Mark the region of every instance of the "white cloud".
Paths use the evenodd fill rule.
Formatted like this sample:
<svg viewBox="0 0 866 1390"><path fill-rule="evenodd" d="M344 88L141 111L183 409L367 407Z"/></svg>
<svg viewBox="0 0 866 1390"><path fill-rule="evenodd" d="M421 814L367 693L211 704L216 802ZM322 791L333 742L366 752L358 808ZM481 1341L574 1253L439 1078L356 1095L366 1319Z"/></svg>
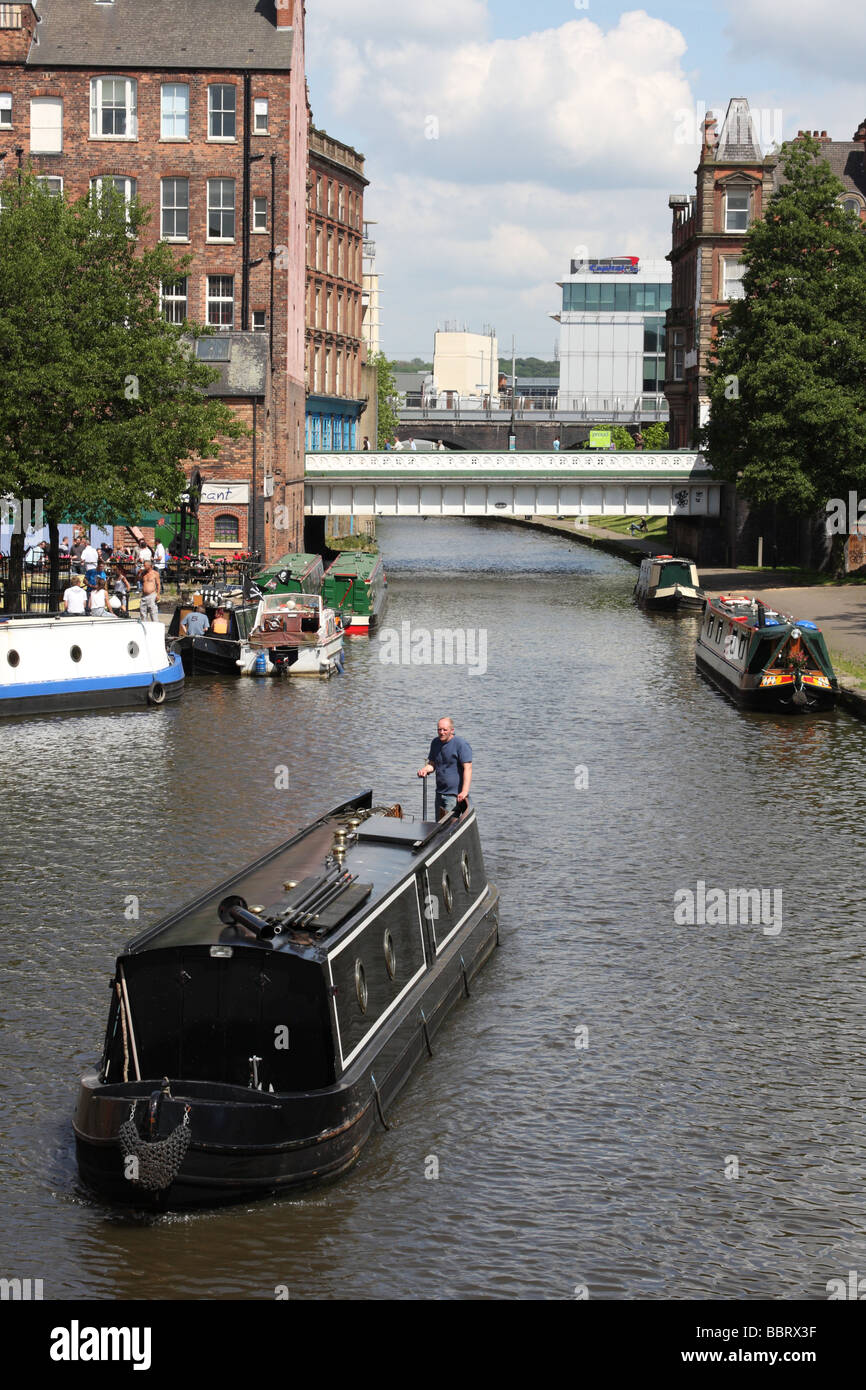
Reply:
<svg viewBox="0 0 866 1390"><path fill-rule="evenodd" d="M814 0L726 0L731 22L725 31L731 40L735 57L751 59L758 55L763 62L786 62L811 74L823 73L835 78L856 81L862 85L864 66L864 15L863 0L824 0L819 4Z"/></svg>
<svg viewBox="0 0 866 1390"><path fill-rule="evenodd" d="M429 351L436 322L447 317L496 323L504 342L514 330L529 350L551 351L558 328L546 315L559 307L556 280L566 273L574 245L585 244L598 254L664 255L669 248L668 191L692 189L697 147L675 138L684 111L695 103L681 64L687 44L677 28L638 9L622 15L607 29L587 18L568 18L562 25L513 38L488 40L488 8L477 0L421 0L401 13L394 0L378 0L372 11L337 0L322 0L311 13L308 41L312 105L317 122L364 151L371 185L365 196L365 214L376 221L384 345L389 352Z"/></svg>

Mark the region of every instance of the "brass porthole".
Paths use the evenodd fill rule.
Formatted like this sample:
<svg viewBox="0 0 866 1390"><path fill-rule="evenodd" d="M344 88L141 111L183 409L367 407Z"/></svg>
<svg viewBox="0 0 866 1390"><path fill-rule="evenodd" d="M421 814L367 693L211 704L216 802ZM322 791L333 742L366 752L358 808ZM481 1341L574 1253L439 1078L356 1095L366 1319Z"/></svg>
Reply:
<svg viewBox="0 0 866 1390"><path fill-rule="evenodd" d="M82 657L82 649L77 645L73 645L70 650L70 655L73 662L77 663L81 661Z"/></svg>
<svg viewBox="0 0 866 1390"><path fill-rule="evenodd" d="M471 873L468 855L464 850L462 855L461 862L462 873L463 879L467 892L471 891Z"/></svg>
<svg viewBox="0 0 866 1390"><path fill-rule="evenodd" d="M9 650L7 657L8 664L13 668L18 666L20 662L20 658L19 653L15 650Z"/></svg>
<svg viewBox="0 0 866 1390"><path fill-rule="evenodd" d="M362 1013L366 1012L367 1008L368 992L364 969L362 962L359 958L355 964L355 984L358 1003Z"/></svg>
<svg viewBox="0 0 866 1390"><path fill-rule="evenodd" d="M395 978L397 965L395 948L392 934L390 930L386 930L383 939L383 946L386 968L389 976L392 980Z"/></svg>
<svg viewBox="0 0 866 1390"><path fill-rule="evenodd" d="M442 876L442 890L443 898L447 911L451 914L453 907L453 894L451 886L450 878L447 872L444 872Z"/></svg>

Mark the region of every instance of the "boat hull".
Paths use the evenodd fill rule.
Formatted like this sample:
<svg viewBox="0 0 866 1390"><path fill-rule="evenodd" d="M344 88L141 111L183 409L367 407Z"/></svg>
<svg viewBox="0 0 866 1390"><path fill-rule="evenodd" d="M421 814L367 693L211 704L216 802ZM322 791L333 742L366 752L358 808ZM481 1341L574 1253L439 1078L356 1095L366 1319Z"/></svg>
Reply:
<svg viewBox="0 0 866 1390"><path fill-rule="evenodd" d="M135 1104L139 1131L152 1093L161 1089L163 1078L101 1086L95 1071L82 1078L74 1124L80 1174L89 1186L110 1200L157 1209L181 1208L244 1200L336 1178L355 1163L372 1131L387 1120L389 1108L418 1063L431 1053L430 1042L491 954L498 940L498 892L491 885L476 911L390 1020L335 1085L317 1091L275 1094L218 1083L171 1081L171 1096L160 1100L153 1139L165 1139L182 1124L188 1106L189 1145L171 1185L153 1196L126 1179L119 1131Z"/></svg>
<svg viewBox="0 0 866 1390"><path fill-rule="evenodd" d="M650 593L643 597L637 596L637 600L640 605L654 611L678 611L701 612L706 604L703 596L678 593L658 595Z"/></svg>
<svg viewBox="0 0 866 1390"><path fill-rule="evenodd" d="M209 673L235 676L239 674L237 662L242 650L242 644L238 641L210 637L206 634L200 637L187 636L178 638L172 643L172 650L180 655L186 674Z"/></svg>
<svg viewBox="0 0 866 1390"><path fill-rule="evenodd" d="M699 671L718 689L728 696L741 708L787 714L812 714L832 710L838 701L838 691L810 686L805 687L806 699L801 702L795 702L793 684L762 686L758 683L746 685L735 670L729 674L704 657L699 649L696 653L696 665Z"/></svg>

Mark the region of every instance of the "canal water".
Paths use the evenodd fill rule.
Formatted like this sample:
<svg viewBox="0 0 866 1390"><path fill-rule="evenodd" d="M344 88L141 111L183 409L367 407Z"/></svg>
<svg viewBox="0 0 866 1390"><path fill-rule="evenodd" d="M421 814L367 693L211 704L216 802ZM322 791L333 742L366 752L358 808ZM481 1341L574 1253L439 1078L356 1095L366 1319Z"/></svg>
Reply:
<svg viewBox="0 0 866 1390"><path fill-rule="evenodd" d="M382 639L351 641L345 676L320 685L197 678L176 709L4 721L0 734L3 843L0 888L2 1061L0 1275L43 1279L45 1297L194 1299L399 1297L825 1299L827 1281L866 1268L864 1225L863 825L866 821L865 728L841 711L813 722L739 713L694 673L695 619L649 615L634 608L630 565L561 537L501 522L381 522L391 592L384 623L423 657L423 630L446 627L487 636L470 666L387 663ZM195 1215L137 1216L102 1205L78 1185L70 1120L79 1075L101 1050L115 953L129 936L361 787L419 808L418 768L442 713L474 747L473 790L489 872L502 893L502 945L449 1022L354 1170L329 1188ZM719 921L699 904L714 889L766 889L764 921Z"/></svg>

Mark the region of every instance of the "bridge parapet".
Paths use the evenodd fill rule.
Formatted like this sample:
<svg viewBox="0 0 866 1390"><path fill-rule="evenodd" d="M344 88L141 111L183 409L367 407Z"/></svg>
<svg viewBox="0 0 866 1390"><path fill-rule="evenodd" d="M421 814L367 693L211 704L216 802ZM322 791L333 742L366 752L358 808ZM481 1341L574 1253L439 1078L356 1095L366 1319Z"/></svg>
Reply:
<svg viewBox="0 0 866 1390"><path fill-rule="evenodd" d="M374 476L385 473L407 478L416 477L458 478L470 473L486 473L512 478L548 473L561 477L591 477L606 473L615 473L638 479L661 474L686 478L696 474L709 475L709 467L701 453L673 451L656 452L612 451L602 453L546 451L520 452L452 452L403 450L378 452L307 453L306 473L308 477L335 475Z"/></svg>

